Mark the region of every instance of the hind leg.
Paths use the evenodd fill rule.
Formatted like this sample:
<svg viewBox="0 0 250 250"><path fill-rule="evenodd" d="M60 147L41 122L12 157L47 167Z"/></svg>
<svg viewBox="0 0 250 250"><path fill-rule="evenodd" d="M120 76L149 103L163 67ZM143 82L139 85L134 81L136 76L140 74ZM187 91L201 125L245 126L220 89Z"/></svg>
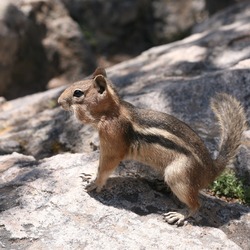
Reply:
<svg viewBox="0 0 250 250"><path fill-rule="evenodd" d="M188 218L194 215L198 209L199 209L200 205L198 201L198 194L193 194L187 193L187 195L188 197L184 199L181 199L178 193L178 191L176 192L173 191L178 198L184 203L188 206L189 210L183 209L176 212L176 211L166 213L164 216L165 221L169 223L170 224L175 224L179 226L184 224L184 221Z"/></svg>
<svg viewBox="0 0 250 250"><path fill-rule="evenodd" d="M164 214L164 218L168 223L172 224L174 223L178 225L183 225L184 221L188 218L195 214L195 212L199 209L200 205L198 199L198 195L199 191L197 187L196 183L192 183L191 177L189 172L191 163L189 159L183 156L175 160L166 168L165 173L165 180L171 189L173 193L177 196L177 198L188 206L189 210L181 210L177 212L169 212Z"/></svg>

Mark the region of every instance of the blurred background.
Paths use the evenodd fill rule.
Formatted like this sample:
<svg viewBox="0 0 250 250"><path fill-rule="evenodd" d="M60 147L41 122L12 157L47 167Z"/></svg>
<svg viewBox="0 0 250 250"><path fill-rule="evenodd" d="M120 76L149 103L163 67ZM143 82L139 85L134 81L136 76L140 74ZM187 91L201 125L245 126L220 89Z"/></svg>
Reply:
<svg viewBox="0 0 250 250"><path fill-rule="evenodd" d="M172 42L183 38L191 34L194 27L222 9L245 0L120 0L0 0L0 95L8 100L76 81L92 73L97 65L107 67L136 56L151 47Z"/></svg>

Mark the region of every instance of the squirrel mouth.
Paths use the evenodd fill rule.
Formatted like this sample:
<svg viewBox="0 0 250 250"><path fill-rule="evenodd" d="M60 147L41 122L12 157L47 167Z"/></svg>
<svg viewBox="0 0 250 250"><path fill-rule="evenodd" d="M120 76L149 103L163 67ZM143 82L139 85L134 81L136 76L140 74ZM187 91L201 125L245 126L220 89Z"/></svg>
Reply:
<svg viewBox="0 0 250 250"><path fill-rule="evenodd" d="M70 111L71 110L71 106L70 105L67 101L63 101L59 100L58 102L61 107L62 108L67 111Z"/></svg>
<svg viewBox="0 0 250 250"><path fill-rule="evenodd" d="M69 100L66 99L62 97L62 94L58 99L58 103L64 110L69 111L71 110L71 106Z"/></svg>

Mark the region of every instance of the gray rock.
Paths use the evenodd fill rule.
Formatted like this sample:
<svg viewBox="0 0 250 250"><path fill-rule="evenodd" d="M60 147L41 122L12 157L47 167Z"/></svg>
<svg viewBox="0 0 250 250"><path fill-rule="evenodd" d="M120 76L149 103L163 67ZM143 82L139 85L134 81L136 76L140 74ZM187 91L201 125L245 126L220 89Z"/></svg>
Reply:
<svg viewBox="0 0 250 250"><path fill-rule="evenodd" d="M93 71L95 67L95 58L78 25L72 19L69 15L63 4L56 0L32 0L16 1L2 0L0 4L0 95L4 95L7 99L11 99L36 92L45 90L47 86L51 87L60 86L73 79L79 79Z"/></svg>
<svg viewBox="0 0 250 250"><path fill-rule="evenodd" d="M2 111L0 115L1 125L0 150L0 154L8 154L14 151L17 152L32 155L39 159L53 155L58 153L67 151L72 152L80 152L84 151L88 152L92 151L92 144L96 142L96 135L91 134L92 129L82 126L74 117L57 107L57 99L63 88L59 88L42 93L32 95L4 103L0 108Z"/></svg>
<svg viewBox="0 0 250 250"><path fill-rule="evenodd" d="M245 22L249 22L249 2L247 1L242 0L238 0L238 2L242 2L239 4L235 4L229 7L224 10L217 13L210 18L205 22L198 24L193 27L193 32L196 33L202 32L213 29L215 31L221 28L226 25L231 25L229 24L237 23L237 20L241 19L245 19L240 21L243 23ZM218 1L214 0L207 0L205 5L208 5L208 10L209 8L209 4L214 5L215 5L215 1L218 5L220 5ZM226 5L230 5L230 2L231 1L231 4L236 2L235 0L226 1L220 1L220 3ZM216 12L214 11L212 6L211 11L212 12Z"/></svg>
<svg viewBox="0 0 250 250"><path fill-rule="evenodd" d="M25 13L28 18L34 21L40 29L41 35L43 37L42 42L46 55L47 59L50 64L50 68L49 69L53 77L48 84L49 87L54 87L63 85L66 82L73 79L77 80L91 73L95 67L95 57L79 26L69 15L63 4L62 4L57 0L24 0L20 5L21 10Z"/></svg>
<svg viewBox="0 0 250 250"><path fill-rule="evenodd" d="M208 10L209 15L211 15L231 5L233 5L240 2L247 1L245 0L223 0L219 1L215 0L205 0L205 5L207 12ZM234 9L236 7L235 5Z"/></svg>
<svg viewBox="0 0 250 250"><path fill-rule="evenodd" d="M0 95L3 95L8 98L12 98L19 95L30 94L28 93L45 90L44 81L46 81L46 74L43 73L47 71L47 62L43 47L42 48L40 36L33 22L26 17L20 9L9 1L3 0L0 4L0 79Z"/></svg>
<svg viewBox="0 0 250 250"><path fill-rule="evenodd" d="M188 224L181 228L175 228L162 221L162 212L183 207L162 184L157 174L147 167L134 162L123 162L109 181L105 190L101 194L87 193L84 188L94 176L98 163L98 140L96 132L76 121L71 115L58 107L56 101L63 88L58 88L50 91L0 103L0 189L0 245L8 249L101 249L238 249L249 249L250 219L250 207L241 204L229 203L206 194L201 194L202 207L195 220L189 220ZM250 54L249 43L237 42L249 34L249 25L244 21L249 19L250 4L246 4L242 18L232 23L228 22L217 29L206 30L174 43L150 49L136 58L114 66L106 70L124 99L138 106L151 108L172 114L188 123L201 135L209 149L216 154L218 138L218 129L209 106L210 98L218 92L226 92L235 96L241 101L247 113L248 121L250 116L250 89L249 80ZM235 169L243 168L245 177L249 176L249 166L250 139L248 130L244 135L240 152L234 164Z"/></svg>
<svg viewBox="0 0 250 250"><path fill-rule="evenodd" d="M224 8L242 0L184 0L175 1L169 0L159 0L155 1L147 0L129 0L123 1L111 0L107 1L103 0L60 0L68 10L72 18L78 22L87 38L98 53L102 55L101 59L108 59L109 63L124 57L124 54L131 56L140 53L150 47L168 42L172 42L180 39L190 34L192 28L195 24L200 23L212 14Z"/></svg>
<svg viewBox="0 0 250 250"><path fill-rule="evenodd" d="M137 54L146 49L154 45L173 41L186 35L190 29L196 22L201 20L203 15L205 4L203 0L183 0L179 1L163 0L154 1L148 0L132 0L122 1L112 0L108 1L102 0L61 0L69 11L70 15L80 24L84 32L98 52L108 56L115 54L127 54L132 55Z"/></svg>
<svg viewBox="0 0 250 250"><path fill-rule="evenodd" d="M0 222L0 244L7 249L17 249L21 247L25 249L112 249L189 249L242 249L233 242L222 230L208 226L203 217L211 216L209 220L217 220L217 226L222 226L230 221L230 228L234 234L243 227L242 222L237 221L240 216L242 220L249 220L249 208L233 206L210 198L206 198L206 205L201 214L199 227L190 224L181 228L176 228L162 221L161 213L172 207L177 207L169 195L156 189L155 182L130 176L115 175L108 183L107 189L100 194L86 192L84 188L95 171L98 163L97 153L90 154L62 154L36 162L34 158L16 154L0 157L0 162L4 162L5 170L0 179L1 199L0 209L6 210L1 213ZM245 240L239 242L243 248L247 246L248 231L242 231L240 237Z"/></svg>

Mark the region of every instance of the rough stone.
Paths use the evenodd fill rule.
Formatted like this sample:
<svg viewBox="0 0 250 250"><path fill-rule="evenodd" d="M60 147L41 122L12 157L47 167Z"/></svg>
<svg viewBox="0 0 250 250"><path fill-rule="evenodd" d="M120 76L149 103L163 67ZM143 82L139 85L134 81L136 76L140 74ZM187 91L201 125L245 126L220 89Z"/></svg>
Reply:
<svg viewBox="0 0 250 250"><path fill-rule="evenodd" d="M27 16L34 21L41 30L41 33L44 33L44 37L42 41L46 54L46 56L50 64L50 70L53 77L48 84L51 87L61 86L64 83L72 79L77 80L91 73L95 67L95 57L79 26L69 15L63 4L62 4L57 0L24 0L20 6L20 7Z"/></svg>
<svg viewBox="0 0 250 250"><path fill-rule="evenodd" d="M221 2L214 0L206 0L206 6L207 10L211 13L216 13L216 14L210 17L206 22L202 22L193 28L193 32L199 32L208 30L212 29L216 29L223 25L229 24L235 22L243 17L245 20L245 18L249 20L249 15L244 11L249 12L248 8L249 2L246 0L233 0L219 1ZM219 12L217 11L221 9L224 9L224 10ZM224 8L227 6L227 8L225 9Z"/></svg>
<svg viewBox="0 0 250 250"><path fill-rule="evenodd" d="M250 249L250 207L237 203L229 203L206 194L201 194L202 208L194 220L190 220L182 229L171 226L162 221L162 213L184 206L171 195L157 175L150 168L134 162L123 162L109 181L105 190L99 194L86 192L84 188L95 173L98 163L98 141L96 133L88 127L80 124L71 115L58 107L55 101L64 88L58 88L48 91L10 101L2 101L0 107L0 245L8 249L63 249L108 249L112 248L121 249ZM246 4L241 19L231 18L232 22L227 22L216 29L206 30L174 43L150 49L136 58L111 67L107 72L124 99L136 105L170 113L185 121L201 135L210 151L216 154L218 139L218 129L209 106L210 98L218 92L226 92L233 95L240 100L245 109L249 123L250 113L250 87L249 82L250 54L249 43L241 42L242 37L249 37L249 25L245 22L250 16L250 4ZM235 169L243 168L247 172L243 175L248 176L250 144L249 130L244 133L241 150L234 164ZM219 18L228 18L226 13Z"/></svg>
<svg viewBox="0 0 250 250"><path fill-rule="evenodd" d="M171 208L177 208L170 195L156 189L155 182L146 179L136 178L126 172L126 175L115 175L108 183L107 189L100 194L86 192L84 188L88 182L88 177L93 175L99 162L96 152L89 154L62 154L36 162L33 157L16 154L0 157L0 162L4 162L5 170L0 179L0 207L2 211L0 219L0 244L7 249L17 249L21 246L26 249L106 249L184 249L188 247L195 249L242 249L237 245L221 230L210 226L207 221L209 213L209 221L216 221L217 227L227 224L234 236L239 229L241 233L240 237L246 237L243 242L236 242L246 249L248 243L246 238L249 233L249 227L245 232L241 231L242 223L238 219L249 221L249 208L227 204L212 198L206 197L205 207L199 215L199 226L189 224L181 228L174 227L164 222L161 217L161 213Z"/></svg>
<svg viewBox="0 0 250 250"><path fill-rule="evenodd" d="M19 95L23 95L25 91L29 95L31 88L33 92L45 90L43 82L47 80L47 76L43 73L47 71L47 62L44 50L41 43L40 35L32 21L28 19L20 9L9 1L3 0L0 4L0 95L3 95L7 98L12 98Z"/></svg>
<svg viewBox="0 0 250 250"><path fill-rule="evenodd" d="M8 99L12 99L21 96L44 90L48 87L60 86L73 79L79 79L87 75L95 69L95 58L78 25L72 19L69 15L63 4L56 0L31 0L15 1L3 0L0 4L0 77L0 95L4 96Z"/></svg>
<svg viewBox="0 0 250 250"><path fill-rule="evenodd" d="M238 2L243 2L248 0L223 0L219 1L215 0L205 0L205 7L209 14L210 15L211 15L230 6L230 5L234 5L240 3Z"/></svg>
<svg viewBox="0 0 250 250"><path fill-rule="evenodd" d="M0 108L1 112L0 116L1 123L0 136L0 154L8 154L14 151L30 155L30 154L39 159L53 155L62 152L68 151L73 152L92 151L92 147L93 143L97 144L96 139L96 135L91 133L93 130L87 127L82 126L75 118L66 113L57 106L57 99L62 89L61 88L42 93L35 94L4 103Z"/></svg>
<svg viewBox="0 0 250 250"><path fill-rule="evenodd" d="M181 0L177 1L169 0L129 0L123 1L111 0L107 1L103 0L60 0L68 10L72 18L79 23L83 31L93 47L101 57L98 62L105 63L112 63L123 60L124 55L134 55L142 52L150 47L168 42L172 42L187 36L195 24L200 23L209 16L228 6L244 0Z"/></svg>
<svg viewBox="0 0 250 250"><path fill-rule="evenodd" d="M99 53L103 53L104 55L123 54L123 53L132 55L137 54L146 49L154 45L169 42L185 36L196 22L201 19L205 4L203 0L183 0L179 1L165 0L154 1L148 0L133 0L121 1L113 0L109 1L101 0L60 0L64 3L73 19L80 23L84 31L93 45Z"/></svg>

